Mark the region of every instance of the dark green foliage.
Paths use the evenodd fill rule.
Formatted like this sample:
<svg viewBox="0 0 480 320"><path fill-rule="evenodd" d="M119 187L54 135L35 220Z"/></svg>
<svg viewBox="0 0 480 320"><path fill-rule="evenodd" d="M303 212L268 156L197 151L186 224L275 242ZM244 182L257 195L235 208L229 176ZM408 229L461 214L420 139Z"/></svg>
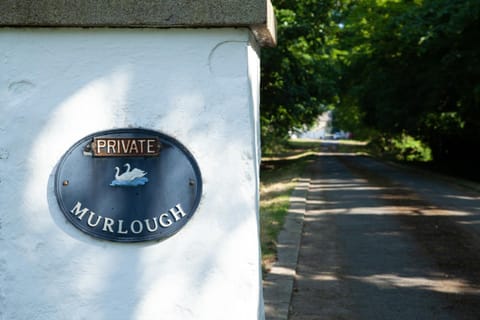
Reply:
<svg viewBox="0 0 480 320"><path fill-rule="evenodd" d="M431 160L431 152L430 148L420 141L415 139L404 133L392 136L387 134L376 135L369 141L368 148L370 153L383 159L406 162L427 162Z"/></svg>
<svg viewBox="0 0 480 320"><path fill-rule="evenodd" d="M391 134L406 132L428 143L431 147L435 161L455 161L469 156L470 148L477 142L480 135L480 36L480 0L426 0L422 1L355 1L344 14L345 28L340 37L342 48L350 52L343 66L343 79L340 84L342 101L353 103L362 112L365 123L378 131ZM348 109L352 106L344 103L340 106Z"/></svg>
<svg viewBox="0 0 480 320"><path fill-rule="evenodd" d="M330 32L331 26L331 14L335 1L308 1L280 0L272 2L276 9L278 28L278 46L274 49L262 50L262 56L261 119L263 143L268 146L283 140L288 136L289 131L300 128L305 124L311 124L334 98L336 94L336 83L337 71L331 61L332 57L327 44L332 36Z"/></svg>
<svg viewBox="0 0 480 320"><path fill-rule="evenodd" d="M480 141L480 0L302 0L296 1L272 0L277 12L279 47L263 51L261 120L264 145L283 139L290 131L312 122L318 114L326 109L334 109L334 127L354 132L354 137L365 138L373 132L394 136L405 134L427 143L431 149L434 161L453 165L457 167L474 166L480 160L473 150Z"/></svg>

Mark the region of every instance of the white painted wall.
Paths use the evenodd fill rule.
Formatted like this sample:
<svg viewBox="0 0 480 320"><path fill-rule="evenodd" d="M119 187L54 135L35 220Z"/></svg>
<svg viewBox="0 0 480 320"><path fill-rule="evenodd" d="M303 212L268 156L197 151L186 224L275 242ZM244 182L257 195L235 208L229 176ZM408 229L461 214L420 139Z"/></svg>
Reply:
<svg viewBox="0 0 480 320"><path fill-rule="evenodd" d="M70 319L108 320L115 319L263 319L258 231L258 149L259 59L257 47L248 29L0 29L0 319ZM83 233L67 222L59 208L54 193L54 174L60 157L76 141L96 131L126 127L138 127L156 130L175 137L191 151L200 166L204 184L204 192L198 209L188 224L175 235L160 243L122 244L97 240Z"/></svg>

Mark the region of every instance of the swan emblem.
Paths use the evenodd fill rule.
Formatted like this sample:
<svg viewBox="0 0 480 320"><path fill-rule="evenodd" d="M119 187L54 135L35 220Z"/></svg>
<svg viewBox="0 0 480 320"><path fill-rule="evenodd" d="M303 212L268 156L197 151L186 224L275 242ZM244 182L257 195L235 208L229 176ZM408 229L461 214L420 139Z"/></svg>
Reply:
<svg viewBox="0 0 480 320"><path fill-rule="evenodd" d="M148 182L148 178L144 176L148 173L144 171L137 168L132 169L130 163L126 163L122 166L126 167L125 171L120 175L120 168L115 166L115 178L110 184L110 186L135 186L144 185Z"/></svg>

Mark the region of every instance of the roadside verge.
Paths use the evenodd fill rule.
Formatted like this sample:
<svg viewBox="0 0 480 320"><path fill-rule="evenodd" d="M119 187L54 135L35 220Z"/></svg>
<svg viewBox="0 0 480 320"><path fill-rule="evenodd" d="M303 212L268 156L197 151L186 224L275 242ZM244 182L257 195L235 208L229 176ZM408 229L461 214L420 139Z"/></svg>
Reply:
<svg viewBox="0 0 480 320"><path fill-rule="evenodd" d="M286 216L284 226L278 237L277 252L277 259L263 281L263 289L266 320L287 320L288 316L289 308L295 277L304 218L306 207L306 198L310 181L310 178L303 175L297 184L290 197L290 206ZM307 175L310 170L306 170Z"/></svg>

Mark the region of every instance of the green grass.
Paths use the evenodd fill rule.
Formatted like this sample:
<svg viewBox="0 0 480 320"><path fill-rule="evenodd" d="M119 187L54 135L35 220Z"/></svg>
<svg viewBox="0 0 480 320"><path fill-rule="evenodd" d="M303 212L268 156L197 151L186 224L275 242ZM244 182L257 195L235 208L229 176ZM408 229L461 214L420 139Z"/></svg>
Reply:
<svg viewBox="0 0 480 320"><path fill-rule="evenodd" d="M308 164L314 161L315 155L321 146L319 142L312 143L290 142L285 148L275 155L271 154L262 159L261 171L260 178L261 182L260 191L260 221L261 227L262 263L264 270L268 270L276 258L277 237L283 226L285 217L288 212L290 195L300 177Z"/></svg>

